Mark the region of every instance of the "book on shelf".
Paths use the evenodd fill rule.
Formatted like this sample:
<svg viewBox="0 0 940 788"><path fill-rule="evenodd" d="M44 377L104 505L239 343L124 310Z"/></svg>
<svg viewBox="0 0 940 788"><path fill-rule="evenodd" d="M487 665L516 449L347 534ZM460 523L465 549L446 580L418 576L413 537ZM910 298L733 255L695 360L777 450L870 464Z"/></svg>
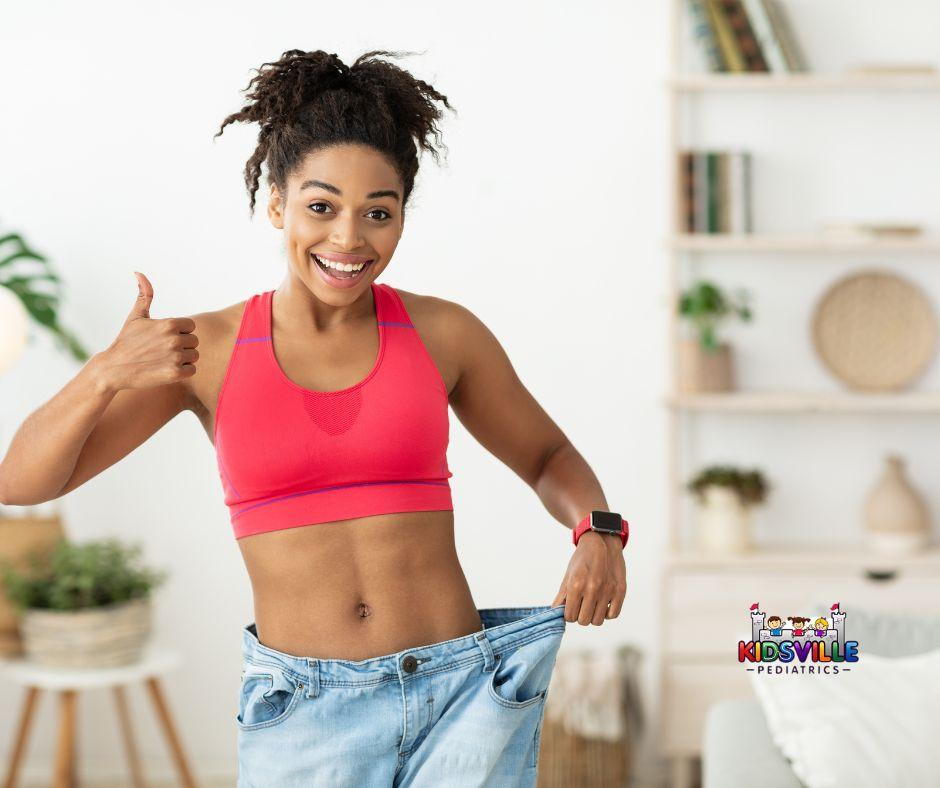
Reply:
<svg viewBox="0 0 940 788"><path fill-rule="evenodd" d="M692 23L693 36L703 50L709 69L714 72L744 73L748 72L785 73L806 71L806 61L798 45L791 26L778 0L686 0Z"/></svg>
<svg viewBox="0 0 940 788"><path fill-rule="evenodd" d="M680 219L680 231L688 233L726 233L743 234L752 232L751 189L751 154L747 151L714 151L680 150L677 170L679 179Z"/></svg>

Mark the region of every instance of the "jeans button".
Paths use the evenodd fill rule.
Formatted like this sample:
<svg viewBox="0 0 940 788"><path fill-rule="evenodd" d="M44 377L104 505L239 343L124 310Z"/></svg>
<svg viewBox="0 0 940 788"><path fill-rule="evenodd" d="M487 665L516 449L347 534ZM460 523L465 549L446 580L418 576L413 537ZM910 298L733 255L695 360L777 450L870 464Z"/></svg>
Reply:
<svg viewBox="0 0 940 788"><path fill-rule="evenodd" d="M411 673L415 671L418 663L415 657L410 654L403 659L402 664L403 667L406 672Z"/></svg>

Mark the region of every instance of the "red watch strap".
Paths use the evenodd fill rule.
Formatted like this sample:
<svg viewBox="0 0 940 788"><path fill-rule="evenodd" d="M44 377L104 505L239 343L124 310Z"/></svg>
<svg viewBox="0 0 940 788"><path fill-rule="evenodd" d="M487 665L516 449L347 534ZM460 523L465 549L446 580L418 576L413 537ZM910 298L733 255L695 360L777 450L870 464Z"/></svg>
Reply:
<svg viewBox="0 0 940 788"><path fill-rule="evenodd" d="M590 524L591 519L590 514L581 520L572 532L572 541L576 547L582 534L591 529ZM621 534L622 548L625 547L629 537L629 524L625 519L621 518Z"/></svg>

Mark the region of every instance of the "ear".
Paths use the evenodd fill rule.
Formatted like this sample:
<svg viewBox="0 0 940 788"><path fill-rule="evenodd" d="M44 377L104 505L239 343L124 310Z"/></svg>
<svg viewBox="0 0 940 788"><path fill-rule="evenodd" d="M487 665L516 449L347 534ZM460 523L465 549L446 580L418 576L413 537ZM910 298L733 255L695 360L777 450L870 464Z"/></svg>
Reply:
<svg viewBox="0 0 940 788"><path fill-rule="evenodd" d="M276 185L273 182L270 186L267 211L269 219L274 227L280 229L284 229L284 202L280 193Z"/></svg>

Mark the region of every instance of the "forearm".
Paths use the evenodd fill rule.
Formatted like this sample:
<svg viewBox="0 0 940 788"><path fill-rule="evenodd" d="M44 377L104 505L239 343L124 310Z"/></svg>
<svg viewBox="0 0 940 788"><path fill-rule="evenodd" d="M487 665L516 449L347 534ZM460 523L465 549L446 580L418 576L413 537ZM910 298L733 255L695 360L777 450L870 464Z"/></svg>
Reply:
<svg viewBox="0 0 940 788"><path fill-rule="evenodd" d="M546 461L538 478L533 487L548 512L556 519L570 529L574 529L581 520L593 510L608 510L607 502L598 480L582 455L569 442L564 444L553 452Z"/></svg>
<svg viewBox="0 0 940 788"><path fill-rule="evenodd" d="M0 466L0 502L16 505L32 505L56 498L71 476L84 444L115 394L99 374L97 356L93 356L71 380L51 399L29 415L16 432Z"/></svg>

